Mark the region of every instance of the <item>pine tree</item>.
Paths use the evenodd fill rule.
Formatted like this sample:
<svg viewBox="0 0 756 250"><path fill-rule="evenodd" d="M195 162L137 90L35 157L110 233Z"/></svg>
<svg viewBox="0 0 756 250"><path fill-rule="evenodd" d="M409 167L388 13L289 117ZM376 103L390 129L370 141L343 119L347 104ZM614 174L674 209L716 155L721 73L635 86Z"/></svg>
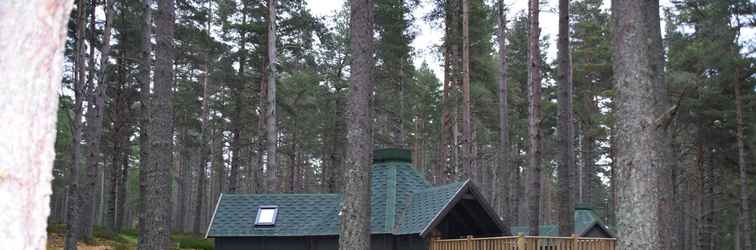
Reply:
<svg viewBox="0 0 756 250"><path fill-rule="evenodd" d="M542 152L541 107L541 68L539 41L540 33L539 20L538 22L540 4L539 0L530 0L528 20L529 24L528 35L528 84L529 88L528 97L529 102L528 111L528 179L528 217L529 235L535 236L539 235L539 221L541 213L540 207L541 197Z"/></svg>
<svg viewBox="0 0 756 250"><path fill-rule="evenodd" d="M170 167L173 163L173 118L172 89L174 85L174 72L173 68L175 55L174 35L175 31L175 2L171 0L158 0L158 14L156 20L156 36L157 46L155 51L156 59L154 75L154 93L149 103L151 117L148 128L149 128L150 160L145 168L140 173L144 178L139 184L143 186L141 196L142 208L140 212L139 249L168 249L170 244L170 191L170 184L171 174Z"/></svg>
<svg viewBox="0 0 756 250"><path fill-rule="evenodd" d="M508 83L509 77L508 72L507 45L506 41L507 29L506 11L503 0L497 0L497 12L498 26L497 33L499 52L500 67L498 96L499 98L499 118L500 122L499 129L499 151L498 166L496 171L497 183L495 196L497 211L503 219L502 220L504 227L509 228L512 224L512 206L510 194L513 187L511 176L515 169L514 165L510 159L509 126L509 109L508 94L509 90Z"/></svg>
<svg viewBox="0 0 756 250"><path fill-rule="evenodd" d="M559 141L559 161L558 172L559 194L559 210L558 214L559 220L559 231L561 236L568 236L574 232L574 218L573 183L575 170L574 147L574 140L575 136L573 116L573 98L572 69L570 61L569 44L569 0L559 0L559 23L558 54L559 68L558 77L559 93L558 97L559 105L559 123L558 127Z"/></svg>
<svg viewBox="0 0 756 250"><path fill-rule="evenodd" d="M374 65L373 58L373 0L351 0L351 53L352 57L351 68L351 83L347 117L347 137L348 143L345 165L345 189L350 191L344 193L344 203L341 210L341 221L339 243L339 250L362 249L370 249L370 168L372 161L372 152L370 99L374 88L372 74Z"/></svg>
<svg viewBox="0 0 756 250"><path fill-rule="evenodd" d="M613 47L614 68L617 92L617 161L618 199L617 220L618 234L623 236L619 242L620 249L658 249L663 246L660 237L659 204L660 192L658 184L660 170L664 168L669 159L666 154L668 146L666 128L659 120L667 109L666 90L661 76L663 72L663 52L661 48L661 38L658 1L640 2L612 1L612 9L614 34Z"/></svg>

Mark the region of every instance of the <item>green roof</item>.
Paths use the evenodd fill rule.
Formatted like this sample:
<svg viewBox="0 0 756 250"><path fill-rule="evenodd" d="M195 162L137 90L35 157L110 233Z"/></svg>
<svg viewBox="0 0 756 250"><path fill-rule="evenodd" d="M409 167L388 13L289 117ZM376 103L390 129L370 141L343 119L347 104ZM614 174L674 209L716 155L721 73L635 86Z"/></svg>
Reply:
<svg viewBox="0 0 756 250"><path fill-rule="evenodd" d="M593 211L591 208L576 206L574 215L575 217L574 234L581 236L589 231L589 229L595 226L599 226L611 235L612 234ZM539 225L539 234L542 236L559 236L559 226L553 224ZM527 235L529 234L528 226L514 226L510 229L514 235L520 234Z"/></svg>
<svg viewBox="0 0 756 250"><path fill-rule="evenodd" d="M324 194L222 194L219 200L206 236L211 237L310 236L339 235L339 212L342 200L341 194ZM473 186L468 182L458 182L440 186L432 186L407 162L395 154L388 154L392 160L376 161L371 170L371 233L376 234L392 234L396 235L423 234L459 193ZM275 226L254 226L258 206L278 205L278 213ZM491 218L499 218L492 214Z"/></svg>

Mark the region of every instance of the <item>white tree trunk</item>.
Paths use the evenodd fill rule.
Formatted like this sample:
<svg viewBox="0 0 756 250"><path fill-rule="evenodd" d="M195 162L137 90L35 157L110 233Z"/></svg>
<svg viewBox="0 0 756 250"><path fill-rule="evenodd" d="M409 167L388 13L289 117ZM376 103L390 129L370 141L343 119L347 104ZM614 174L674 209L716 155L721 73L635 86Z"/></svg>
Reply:
<svg viewBox="0 0 756 250"><path fill-rule="evenodd" d="M32 0L28 1L14 0L2 0L0 4L0 83L0 117L3 121L0 126L0 197L0 234L0 241L4 249L45 249L46 233L46 222L49 212L49 198L52 192L51 185L54 154L55 126L58 103L58 92L63 70L63 47L66 36L65 32L69 14L72 7L72 1Z"/></svg>

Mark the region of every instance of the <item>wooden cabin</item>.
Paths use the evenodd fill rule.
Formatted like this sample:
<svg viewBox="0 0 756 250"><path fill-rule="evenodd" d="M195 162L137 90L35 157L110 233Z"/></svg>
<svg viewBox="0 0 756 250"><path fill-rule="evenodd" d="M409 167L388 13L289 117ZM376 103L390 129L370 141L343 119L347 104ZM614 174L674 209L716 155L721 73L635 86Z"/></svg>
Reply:
<svg viewBox="0 0 756 250"><path fill-rule="evenodd" d="M470 181L459 182L438 186L431 186L411 163L411 155L408 150L386 149L374 151L374 164L371 171L371 250L429 250L431 238L451 239L468 236L483 237L502 235L505 231L498 216L479 191ZM206 234L206 238L214 238L215 249L222 250L249 249L268 250L301 250L338 249L338 240L342 194L336 193L317 193L313 194L221 194Z"/></svg>

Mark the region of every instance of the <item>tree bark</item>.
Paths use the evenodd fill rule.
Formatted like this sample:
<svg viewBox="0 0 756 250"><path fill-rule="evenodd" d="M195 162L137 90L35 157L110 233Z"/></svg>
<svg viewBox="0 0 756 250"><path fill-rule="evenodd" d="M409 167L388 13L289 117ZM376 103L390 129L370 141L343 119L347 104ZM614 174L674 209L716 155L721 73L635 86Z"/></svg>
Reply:
<svg viewBox="0 0 756 250"><path fill-rule="evenodd" d="M149 179L144 170L150 169L151 164L151 154L149 133L152 133L151 127L151 97L152 99L151 88L152 48L152 27L153 23L152 16L152 10L153 0L145 0L143 5L142 38L139 72L140 96L140 102L141 106L139 140L140 147L139 167L140 171L139 178L139 186L140 194L143 194L148 191L146 183ZM142 220L141 212L145 210L145 205L144 198L140 195L140 201L138 207L140 221ZM144 225L140 223L139 227L140 233L143 229Z"/></svg>
<svg viewBox="0 0 756 250"><path fill-rule="evenodd" d="M736 141L738 152L739 180L740 184L740 207L738 224L740 224L738 228L742 243L742 247L738 249L752 249L751 234L752 236L751 224L752 220L750 214L752 212L749 208L748 179L746 171L747 166L745 160L746 156L744 143L745 139L744 130L745 122L744 124L743 101L741 92L742 80L742 64L737 63L735 73L734 89L736 106Z"/></svg>
<svg viewBox="0 0 756 250"><path fill-rule="evenodd" d="M499 140L498 165L495 171L496 180L495 195L497 211L502 218L502 224L508 231L512 223L512 219L510 190L513 188L511 175L516 169L510 160L509 126L508 81L508 66L506 36L506 25L507 23L504 2L503 0L497 0L498 35L499 57L500 62L499 87L498 95L499 101ZM505 232L505 236L511 233Z"/></svg>
<svg viewBox="0 0 756 250"><path fill-rule="evenodd" d="M25 1L10 0L0 2L0 38L0 67L0 108L0 117L4 122L0 124L0 172L0 196L4 198L0 205L0 222L4 226L0 233L0 241L6 249L45 249L47 218L49 211L49 197L51 193L52 168L55 155L54 148L56 119L58 106L58 94L63 72L63 54L66 37L67 23L73 1L51 1L47 0Z"/></svg>
<svg viewBox="0 0 756 250"><path fill-rule="evenodd" d="M559 106L559 123L558 127L559 143L559 164L558 168L559 202L558 208L559 234L562 236L569 236L574 233L574 190L572 182L575 169L575 157L574 141L575 135L573 117L573 86L571 74L569 43L569 0L559 0L559 14L558 59L559 65L558 80L559 92L558 96Z"/></svg>
<svg viewBox="0 0 756 250"><path fill-rule="evenodd" d="M348 144L346 162L344 166L346 171L345 186L344 201L341 211L341 219L339 243L339 250L362 250L370 248L370 170L372 159L372 137L370 103L372 93L374 88L373 81L373 71L374 65L373 54L374 50L373 25L373 0L351 0L351 29L351 52L352 56L350 96L348 102L347 138Z"/></svg>
<svg viewBox="0 0 756 250"><path fill-rule="evenodd" d="M200 159L198 171L197 198L197 202L195 210L193 230L194 235L200 235L202 229L206 227L205 218L207 214L205 202L207 195L207 166L210 161L209 119L209 93L208 89L210 69L210 62L209 51L205 51L204 58L205 59L202 89L202 100L200 142ZM207 0L207 19L205 23L205 31L210 35L211 29L212 15L212 1Z"/></svg>
<svg viewBox="0 0 756 250"><path fill-rule="evenodd" d="M463 76L462 82L463 86L463 162L462 166L466 178L476 179L476 170L473 169L473 162L474 158L473 153L472 122L470 88L470 60L469 21L469 0L462 0L463 18L462 30L463 44L462 58Z"/></svg>
<svg viewBox="0 0 756 250"><path fill-rule="evenodd" d="M268 51L267 80L267 97L266 110L266 140L267 168L273 172L276 179L281 176L279 167L277 163L277 129L276 124L277 120L276 101L276 61L277 57L276 46L276 10L277 0L268 0L268 14L267 47ZM279 180L280 183L284 182Z"/></svg>
<svg viewBox="0 0 756 250"><path fill-rule="evenodd" d="M619 249L659 249L664 247L660 234L664 231L659 216L660 204L659 173L667 168L669 141L664 127L656 121L668 108L666 90L663 80L663 51L661 45L661 38L658 1L625 1L613 0L612 11L614 25L613 56L613 68L615 75L617 94L616 104L617 130L617 177L618 197L617 220L618 235L623 235L619 240Z"/></svg>
<svg viewBox="0 0 756 250"><path fill-rule="evenodd" d="M529 88L528 137L529 145L528 149L529 171L528 210L530 214L528 215L529 235L535 236L539 235L539 219L541 212L540 208L541 192L542 150L541 109L541 85L540 56L539 39L540 33L539 20L539 0L529 0L529 17L528 68Z"/></svg>
<svg viewBox="0 0 756 250"><path fill-rule="evenodd" d="M170 207L171 173L170 169L173 163L173 113L172 88L174 84L174 72L173 68L175 56L174 40L175 24L175 0L158 0L158 15L156 21L156 37L157 45L155 53L156 54L154 95L150 103L151 116L149 137L150 151L150 162L140 174L144 176L143 188L141 195L142 209L140 213L139 249L168 249L170 245Z"/></svg>

